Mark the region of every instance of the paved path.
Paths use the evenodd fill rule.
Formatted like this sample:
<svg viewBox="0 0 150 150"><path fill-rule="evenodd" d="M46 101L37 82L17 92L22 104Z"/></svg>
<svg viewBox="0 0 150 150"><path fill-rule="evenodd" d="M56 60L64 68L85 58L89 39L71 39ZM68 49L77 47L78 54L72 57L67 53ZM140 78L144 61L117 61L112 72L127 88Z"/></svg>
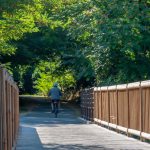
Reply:
<svg viewBox="0 0 150 150"><path fill-rule="evenodd" d="M39 107L41 108L36 108L31 112L25 115L21 116L21 122L20 133L16 150L150 150L150 144L144 143L139 141L117 133L93 124L88 124L84 123L81 119L79 119L74 111L67 107L61 110L61 113L59 114L59 118L54 118L53 114L49 112L49 108L44 106Z"/></svg>

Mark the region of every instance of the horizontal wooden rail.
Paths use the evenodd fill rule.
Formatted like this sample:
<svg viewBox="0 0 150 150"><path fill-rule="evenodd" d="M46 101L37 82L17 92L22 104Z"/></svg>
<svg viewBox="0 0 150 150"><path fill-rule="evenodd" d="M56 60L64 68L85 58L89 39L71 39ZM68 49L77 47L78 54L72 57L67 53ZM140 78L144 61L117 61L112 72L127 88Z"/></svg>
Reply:
<svg viewBox="0 0 150 150"><path fill-rule="evenodd" d="M16 140L18 132L19 122L19 91L17 86L10 75L9 74L6 70L0 67L0 150L11 150L15 149Z"/></svg>
<svg viewBox="0 0 150 150"><path fill-rule="evenodd" d="M142 139L150 139L150 81L144 81L140 82L132 83L128 84L111 86L101 87L97 87L83 90L81 93L81 103L82 117L88 120L94 121L94 122L107 127L116 129L118 131L122 131L127 133L127 135L133 134L138 136Z"/></svg>

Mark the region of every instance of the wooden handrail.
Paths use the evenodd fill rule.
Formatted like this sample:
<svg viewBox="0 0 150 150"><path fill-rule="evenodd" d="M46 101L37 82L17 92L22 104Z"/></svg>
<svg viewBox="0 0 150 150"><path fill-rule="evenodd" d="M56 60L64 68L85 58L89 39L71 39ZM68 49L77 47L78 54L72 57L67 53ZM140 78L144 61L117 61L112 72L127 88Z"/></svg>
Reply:
<svg viewBox="0 0 150 150"><path fill-rule="evenodd" d="M13 80L13 79L7 71L6 69L0 67L0 150L11 150L15 148L16 141L18 132L19 124L19 90L16 84Z"/></svg>

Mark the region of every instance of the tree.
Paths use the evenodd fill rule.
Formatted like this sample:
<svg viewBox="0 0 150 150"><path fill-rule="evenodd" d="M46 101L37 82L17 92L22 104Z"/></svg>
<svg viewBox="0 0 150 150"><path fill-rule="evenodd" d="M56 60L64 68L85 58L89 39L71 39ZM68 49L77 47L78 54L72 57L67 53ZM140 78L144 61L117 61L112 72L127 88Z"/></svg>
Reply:
<svg viewBox="0 0 150 150"><path fill-rule="evenodd" d="M83 41L86 45L84 51L87 52L86 58L92 58L92 63L95 69L96 78L97 84L112 84L125 82L129 82L139 80L146 79L150 76L149 71L146 71L147 65L149 65L149 54L147 55L149 48L147 41L149 41L148 34L149 36L148 21L148 1L132 1L128 0L126 1L114 1L104 0L100 1L96 0L89 0L87 1L83 1L79 3L73 4L62 9L62 15L63 21L66 21L69 33L73 38L79 41ZM142 44L146 45L144 50ZM140 66L144 66L141 68Z"/></svg>
<svg viewBox="0 0 150 150"><path fill-rule="evenodd" d="M51 61L47 62L45 61L41 61L34 71L33 76L34 83L34 87L38 90L39 94L42 94L47 95L49 90L53 85L56 82L58 82L60 86L62 91L64 91L70 88L75 86L76 84L75 80L71 71L67 69L62 72L62 70L59 70L61 63L60 59L56 58L55 61Z"/></svg>
<svg viewBox="0 0 150 150"><path fill-rule="evenodd" d="M46 91L47 84L43 81L49 80L52 73L49 74L45 72L46 67L49 63L51 64L56 63L55 60L59 59L60 64L57 74L53 72L56 79L64 78L66 74L69 70L69 76L72 76L76 84L73 86L77 89L95 85L115 84L140 80L144 80L150 77L149 65L150 65L150 49L149 44L150 40L149 35L149 0L139 0L135 1L127 0L123 1L117 0L113 1L107 0L72 0L68 1L60 0L55 0L51 1L47 0L37 0L11 1L7 0L6 2L1 4L0 17L0 62L5 64L13 73L23 92L33 91L33 82L39 90L40 86ZM38 68L42 63L45 67L45 69L41 69L40 73L36 73ZM27 78L30 78L31 91L28 83ZM31 78L34 74L38 74L38 77ZM69 82L64 87L71 85Z"/></svg>

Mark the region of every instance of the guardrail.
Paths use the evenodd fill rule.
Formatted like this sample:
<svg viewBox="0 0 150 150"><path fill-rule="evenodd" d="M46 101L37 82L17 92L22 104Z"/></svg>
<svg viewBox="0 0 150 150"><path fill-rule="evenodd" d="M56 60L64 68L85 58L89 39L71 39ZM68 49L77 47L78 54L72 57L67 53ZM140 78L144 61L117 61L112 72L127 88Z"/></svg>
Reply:
<svg viewBox="0 0 150 150"><path fill-rule="evenodd" d="M127 133L127 135L133 134L138 136L142 139L150 139L150 81L145 81L141 82L137 82L128 84L112 86L101 87L97 87L83 90L81 93L81 103L82 117L88 120L94 121L96 123L100 125L115 129L115 130L120 131ZM91 110L93 115L91 119L91 113Z"/></svg>
<svg viewBox="0 0 150 150"><path fill-rule="evenodd" d="M6 70L0 67L0 150L10 150L15 149L16 140L18 132L19 124L19 91L17 86L10 75L9 74Z"/></svg>
<svg viewBox="0 0 150 150"><path fill-rule="evenodd" d="M81 98L81 114L83 118L88 120L93 121L94 117L94 88L91 88L83 90L80 94Z"/></svg>

